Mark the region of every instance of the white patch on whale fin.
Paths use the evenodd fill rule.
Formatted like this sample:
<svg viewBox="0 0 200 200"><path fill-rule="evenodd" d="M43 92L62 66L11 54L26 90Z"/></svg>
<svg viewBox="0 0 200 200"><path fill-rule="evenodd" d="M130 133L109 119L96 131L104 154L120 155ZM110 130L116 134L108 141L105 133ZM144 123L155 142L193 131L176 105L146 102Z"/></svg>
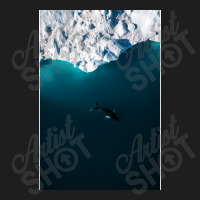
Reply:
<svg viewBox="0 0 200 200"><path fill-rule="evenodd" d="M109 116L104 116L109 119L111 117Z"/></svg>

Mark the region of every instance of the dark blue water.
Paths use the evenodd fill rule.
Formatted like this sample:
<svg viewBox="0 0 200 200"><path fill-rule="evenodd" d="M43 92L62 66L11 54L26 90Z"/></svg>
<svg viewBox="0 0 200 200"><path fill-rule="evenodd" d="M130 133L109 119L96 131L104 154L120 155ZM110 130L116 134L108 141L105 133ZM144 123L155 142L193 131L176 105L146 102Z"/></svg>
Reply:
<svg viewBox="0 0 200 200"><path fill-rule="evenodd" d="M55 127L59 130L64 129L65 119L66 115L70 114L73 121L72 125L76 128L75 133L75 137L82 133L86 136L82 141L91 156L88 160L77 145L71 147L68 141L63 147L71 148L76 151L78 158L78 163L75 169L70 172L65 172L59 171L62 176L59 180L53 173L48 175L52 183L48 186L42 178L44 189L67 189L119 189L124 190L129 189L133 189L133 186L127 184L125 180L125 175L118 173L116 169L116 159L121 153L130 154L133 139L140 132L143 136L143 144L148 143L152 128L160 127L160 75L157 69L151 70L154 76L154 80L148 76L141 66L141 59L147 66L153 64L150 58L150 54L155 56L158 60L157 67L159 67L159 60L160 44L148 41L152 49L150 53L146 53L143 58L137 58L138 49L133 51L133 59L129 66L126 70L120 70L117 65L117 60L103 66L92 72L86 73L74 67L70 63L62 61L54 61L41 62L40 69L40 79L41 83L40 98L40 144L44 142L47 135L47 129ZM146 87L140 91L136 90L131 86L134 84L142 84L139 80L134 82L133 79L127 79L126 72L132 67L136 67L140 70L135 74L143 75L148 81ZM96 111L88 112L97 101L101 106L111 110L116 109L116 114L119 118L119 122L106 118L103 112ZM137 178L142 178L147 181L148 189L159 189L160 185L159 180L159 175L155 173L153 177L157 184L151 185L138 166L139 164L135 161L131 169L139 172L140 176ZM118 62L125 65L130 57L131 49L127 49L129 56L124 53L120 56ZM148 158L143 163L148 170L152 167L149 163ZM46 169L47 165L42 157L41 162L41 168ZM56 151L48 155L52 162ZM157 160L158 153L152 156ZM135 186L139 188L141 185ZM141 44L146 45L146 43Z"/></svg>

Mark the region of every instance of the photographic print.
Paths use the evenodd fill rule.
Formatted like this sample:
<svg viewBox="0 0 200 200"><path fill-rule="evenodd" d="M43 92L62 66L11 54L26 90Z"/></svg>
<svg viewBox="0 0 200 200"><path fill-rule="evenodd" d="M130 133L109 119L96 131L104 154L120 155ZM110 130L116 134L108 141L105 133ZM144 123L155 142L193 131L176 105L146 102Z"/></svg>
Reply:
<svg viewBox="0 0 200 200"><path fill-rule="evenodd" d="M161 185L160 178L160 88L160 76L161 72L160 57L161 44L160 40L161 30L161 10L39 10L39 47L40 69L40 89L39 93L40 113L40 147L39 151L40 159L39 167L40 181L40 190L145 190L160 190Z"/></svg>

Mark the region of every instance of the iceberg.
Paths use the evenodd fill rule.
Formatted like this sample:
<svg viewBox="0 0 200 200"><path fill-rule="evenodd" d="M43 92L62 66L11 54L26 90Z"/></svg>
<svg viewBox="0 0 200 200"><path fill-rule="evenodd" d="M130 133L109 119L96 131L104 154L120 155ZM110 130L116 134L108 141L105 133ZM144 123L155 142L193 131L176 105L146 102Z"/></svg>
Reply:
<svg viewBox="0 0 200 200"><path fill-rule="evenodd" d="M40 61L49 59L67 61L85 72L91 72L105 64L118 59L120 54L137 43L149 40L160 42L160 10L40 10L40 28L39 32L40 42Z"/></svg>

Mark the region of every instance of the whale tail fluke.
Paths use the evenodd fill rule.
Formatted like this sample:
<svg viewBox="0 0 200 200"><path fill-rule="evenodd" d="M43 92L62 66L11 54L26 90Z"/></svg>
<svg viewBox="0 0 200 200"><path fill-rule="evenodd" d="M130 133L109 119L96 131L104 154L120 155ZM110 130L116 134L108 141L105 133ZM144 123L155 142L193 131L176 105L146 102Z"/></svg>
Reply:
<svg viewBox="0 0 200 200"><path fill-rule="evenodd" d="M98 109L99 107L99 106L97 102L96 103L93 108L92 108L89 110L90 112Z"/></svg>
<svg viewBox="0 0 200 200"><path fill-rule="evenodd" d="M99 107L99 103L98 105L97 101L93 109L93 110L97 110Z"/></svg>

